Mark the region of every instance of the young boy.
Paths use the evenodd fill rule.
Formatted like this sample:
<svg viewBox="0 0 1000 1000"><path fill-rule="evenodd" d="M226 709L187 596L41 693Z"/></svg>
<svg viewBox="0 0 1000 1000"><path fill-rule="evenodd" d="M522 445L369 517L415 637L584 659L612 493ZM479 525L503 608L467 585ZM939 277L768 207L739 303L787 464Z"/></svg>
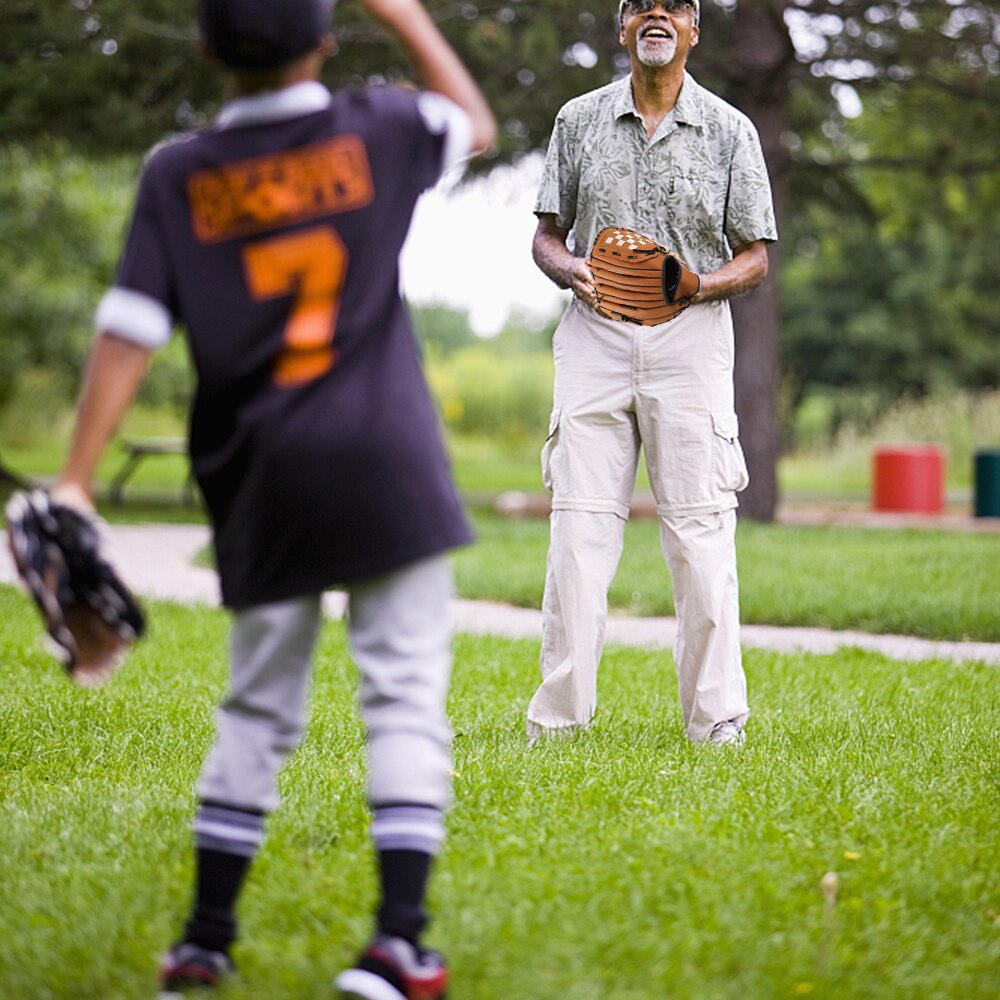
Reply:
<svg viewBox="0 0 1000 1000"><path fill-rule="evenodd" d="M200 0L199 15L206 53L232 71L237 94L210 129L158 148L146 164L118 277L97 311L99 334L86 373L70 455L52 498L89 511L95 465L135 395L152 351L166 341L175 322L185 327L198 379L189 435L191 462L211 516L223 601L233 611L229 689L217 714L217 737L200 777L195 825L197 878L192 909L181 939L163 959L164 990L213 985L234 968L229 951L238 934L234 908L249 865L262 840L265 816L279 804L275 776L303 733L311 655L321 620L320 594L335 583L349 590L349 642L362 676L362 715L368 731L369 790L382 890L375 938L337 983L345 996L373 1000L433 1000L444 995L448 974L442 957L421 947L425 889L450 796L450 735L444 711L450 663L448 550L471 539L453 486L408 315L398 293L398 258L417 199L448 167L492 145L496 125L481 93L418 0L362 0L365 7L407 49L424 90L376 89L333 95L317 81L322 63L333 47L328 24L334 0Z"/></svg>

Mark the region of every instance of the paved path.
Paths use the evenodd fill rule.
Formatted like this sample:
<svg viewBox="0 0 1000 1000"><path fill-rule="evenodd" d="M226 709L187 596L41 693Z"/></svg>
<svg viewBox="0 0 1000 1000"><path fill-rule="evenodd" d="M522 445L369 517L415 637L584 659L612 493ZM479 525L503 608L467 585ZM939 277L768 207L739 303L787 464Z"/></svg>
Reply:
<svg viewBox="0 0 1000 1000"><path fill-rule="evenodd" d="M208 528L195 525L117 525L108 529L112 556L127 581L139 594L152 598L218 606L219 600L217 577L213 570L192 565L192 557L208 544ZM859 632L746 625L740 630L744 647L790 652L798 651L830 653L846 645L879 652L897 660L946 659L956 661L976 660L1000 666L1000 643L932 641L903 636L873 635ZM481 601L455 600L452 604L452 621L456 631L475 634L492 634L515 638L540 639L541 612ZM631 618L611 616L606 632L608 643L653 648L671 648L677 630L674 618ZM0 545L0 582L15 583L16 575L4 536ZM325 596L324 607L329 617L342 617L346 606L345 595L333 591Z"/></svg>

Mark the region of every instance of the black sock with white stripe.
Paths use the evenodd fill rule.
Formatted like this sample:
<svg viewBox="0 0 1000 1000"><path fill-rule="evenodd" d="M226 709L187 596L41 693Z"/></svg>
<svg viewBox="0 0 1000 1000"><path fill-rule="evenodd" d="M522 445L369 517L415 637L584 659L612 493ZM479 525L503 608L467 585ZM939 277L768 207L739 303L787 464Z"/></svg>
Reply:
<svg viewBox="0 0 1000 1000"><path fill-rule="evenodd" d="M260 813L204 802L200 805L194 824L197 852L196 858L197 870L195 897L190 918L186 925L184 939L211 950L227 953L237 936L235 905L251 862L263 838L264 816Z"/></svg>
<svg viewBox="0 0 1000 1000"><path fill-rule="evenodd" d="M433 807L413 805L375 807L372 825L372 833L378 855L381 878L382 898L377 914L378 933L405 938L416 946L429 920L424 903L431 866L443 838L443 817L440 810Z"/></svg>
<svg viewBox="0 0 1000 1000"><path fill-rule="evenodd" d="M377 913L378 933L388 935L402 937L416 946L429 920L424 904L424 900L433 856L417 851L391 850L379 852L379 862L382 882L382 900Z"/></svg>

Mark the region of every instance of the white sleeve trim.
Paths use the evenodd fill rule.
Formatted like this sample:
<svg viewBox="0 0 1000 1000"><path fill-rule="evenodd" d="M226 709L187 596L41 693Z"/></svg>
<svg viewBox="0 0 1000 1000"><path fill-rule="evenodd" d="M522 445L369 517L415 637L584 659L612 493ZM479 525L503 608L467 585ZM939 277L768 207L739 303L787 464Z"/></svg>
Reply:
<svg viewBox="0 0 1000 1000"><path fill-rule="evenodd" d="M445 134L444 154L441 170L442 175L450 169L468 159L472 152L472 123L467 113L451 100L443 95L435 92L425 91L418 94L418 109L426 126L431 133L437 135Z"/></svg>
<svg viewBox="0 0 1000 1000"><path fill-rule="evenodd" d="M116 286L106 292L100 302L96 313L95 324L99 333L108 332L150 349L160 348L169 340L173 325L171 314L158 300L146 294L127 288Z"/></svg>

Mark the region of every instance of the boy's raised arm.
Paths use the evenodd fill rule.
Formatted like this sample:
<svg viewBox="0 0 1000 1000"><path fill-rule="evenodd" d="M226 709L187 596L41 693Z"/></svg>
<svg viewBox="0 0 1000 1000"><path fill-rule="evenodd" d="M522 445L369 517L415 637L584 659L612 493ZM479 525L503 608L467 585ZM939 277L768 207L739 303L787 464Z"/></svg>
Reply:
<svg viewBox="0 0 1000 1000"><path fill-rule="evenodd" d="M472 125L472 153L483 153L492 146L496 137L495 119L478 85L451 46L441 33L420 0L361 0L370 15L382 24L400 40L414 64L420 83L427 90L439 93L451 100L468 114Z"/></svg>

